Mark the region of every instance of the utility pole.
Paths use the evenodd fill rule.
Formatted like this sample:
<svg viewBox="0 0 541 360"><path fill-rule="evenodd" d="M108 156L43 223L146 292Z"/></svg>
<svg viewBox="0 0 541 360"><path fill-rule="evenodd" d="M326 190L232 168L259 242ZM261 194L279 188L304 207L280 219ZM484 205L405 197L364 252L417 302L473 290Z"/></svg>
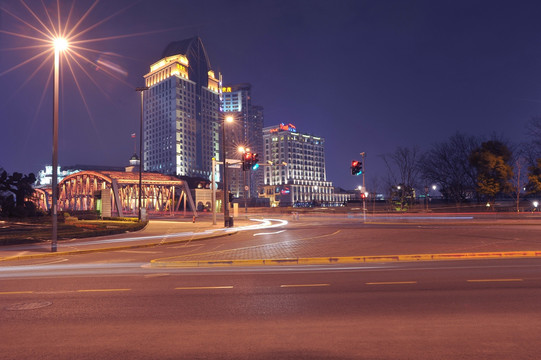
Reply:
<svg viewBox="0 0 541 360"><path fill-rule="evenodd" d="M212 178L211 182L212 192L212 209L213 217L212 215L213 221L213 225L216 225L216 183L215 172L216 164L216 160L213 156L212 161Z"/></svg>
<svg viewBox="0 0 541 360"><path fill-rule="evenodd" d="M363 192L366 192L365 183L365 173L366 169L365 158L365 152L361 152L360 154L362 157L362 163L363 169L362 174ZM366 222L366 199L365 201L366 196L364 193L362 197L363 201L363 217L365 224Z"/></svg>
<svg viewBox="0 0 541 360"><path fill-rule="evenodd" d="M141 97L140 106L140 120L139 145L139 191L138 214L138 220L141 221L142 219L141 213L142 201L142 176L143 158L143 154L142 150L143 146L143 116L144 96L144 92L150 88L145 86L146 87L136 87L136 91L140 92L140 99Z"/></svg>

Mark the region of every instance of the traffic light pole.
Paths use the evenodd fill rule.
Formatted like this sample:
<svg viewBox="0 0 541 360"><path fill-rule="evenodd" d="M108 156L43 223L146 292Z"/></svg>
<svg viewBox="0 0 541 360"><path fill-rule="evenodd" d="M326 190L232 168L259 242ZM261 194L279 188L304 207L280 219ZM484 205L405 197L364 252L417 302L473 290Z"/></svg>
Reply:
<svg viewBox="0 0 541 360"><path fill-rule="evenodd" d="M246 178L247 178L246 174L246 170L243 169L244 191L244 201L245 213L247 213L247 183Z"/></svg>
<svg viewBox="0 0 541 360"><path fill-rule="evenodd" d="M224 227L231 227L231 223L229 215L229 201L227 182L227 166L226 162L225 139L226 134L225 127L225 120L222 123L222 149L223 172L223 177L222 181L223 185L223 195L224 217Z"/></svg>
<svg viewBox="0 0 541 360"><path fill-rule="evenodd" d="M360 153L360 154L362 157L363 170L362 173L363 181L362 179L363 185L362 184L363 192L366 192L365 183L365 172L366 168L365 159L365 152ZM364 193L362 197L363 201L363 215L364 221L366 224L366 197Z"/></svg>

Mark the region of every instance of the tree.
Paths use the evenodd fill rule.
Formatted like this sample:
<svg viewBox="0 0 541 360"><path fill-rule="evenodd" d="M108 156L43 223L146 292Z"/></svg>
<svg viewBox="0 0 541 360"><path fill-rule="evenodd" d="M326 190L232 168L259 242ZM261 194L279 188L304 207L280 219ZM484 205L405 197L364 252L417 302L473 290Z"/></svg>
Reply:
<svg viewBox="0 0 541 360"><path fill-rule="evenodd" d="M532 143L534 147L538 158L541 154L541 117L534 117L528 122L527 127L528 133L527 133L532 140Z"/></svg>
<svg viewBox="0 0 541 360"><path fill-rule="evenodd" d="M480 147L476 148L470 155L470 164L476 168L477 172L477 192L487 197L489 201L494 200L498 194L511 192L512 187L510 181L513 176L513 170L510 164L512 153L508 146L502 142L497 140L491 140L482 143Z"/></svg>
<svg viewBox="0 0 541 360"><path fill-rule="evenodd" d="M26 200L32 196L34 192L33 185L36 179L34 174L24 175L16 172L9 176L5 170L0 175L0 206L3 215L10 216L24 216L33 215L36 209L33 203Z"/></svg>
<svg viewBox="0 0 541 360"><path fill-rule="evenodd" d="M515 166L513 170L513 176L510 183L511 191L512 195L516 198L516 211L519 212L520 196L522 190L527 184L527 175L525 170L526 166L526 161L524 157L518 156L514 163Z"/></svg>
<svg viewBox="0 0 541 360"><path fill-rule="evenodd" d="M437 184L443 197L456 203L459 204L471 197L474 192L477 176L476 169L469 163L469 156L481 143L480 139L457 132L452 136L446 142L433 144L429 150L424 154L420 161L420 169L423 179L428 183Z"/></svg>
<svg viewBox="0 0 541 360"><path fill-rule="evenodd" d="M383 160L384 160L388 170L388 184L390 189L393 189L395 185L400 184L405 189L411 189L412 193L417 184L419 177L419 151L417 147L410 148L398 147L397 148L394 153L383 155ZM411 205L412 204L415 196L408 196L404 190L399 192L401 210L409 199Z"/></svg>
<svg viewBox="0 0 541 360"><path fill-rule="evenodd" d="M528 183L526 187L528 193L535 194L541 192L541 158L538 158L536 164L529 167L528 170Z"/></svg>

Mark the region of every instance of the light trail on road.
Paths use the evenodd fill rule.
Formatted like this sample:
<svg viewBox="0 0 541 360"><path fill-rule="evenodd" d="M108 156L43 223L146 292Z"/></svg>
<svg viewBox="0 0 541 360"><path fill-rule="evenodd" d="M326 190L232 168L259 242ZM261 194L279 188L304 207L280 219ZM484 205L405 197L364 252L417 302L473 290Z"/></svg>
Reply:
<svg viewBox="0 0 541 360"><path fill-rule="evenodd" d="M165 234L155 235L125 237L117 239L108 239L87 241L70 243L69 246L79 246L99 244L106 244L137 241L148 240L161 240L182 237L188 238L191 237L205 235L211 235L221 233L232 233L240 231L258 230L274 228L284 226L288 224L288 220L276 219L249 219L252 221L261 222L258 224L229 228L210 229L199 232L185 232Z"/></svg>

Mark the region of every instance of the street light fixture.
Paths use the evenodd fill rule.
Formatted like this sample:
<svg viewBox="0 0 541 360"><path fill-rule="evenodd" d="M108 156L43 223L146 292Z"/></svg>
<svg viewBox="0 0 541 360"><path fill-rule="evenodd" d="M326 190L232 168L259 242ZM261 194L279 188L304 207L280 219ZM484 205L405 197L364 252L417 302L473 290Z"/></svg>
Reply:
<svg viewBox="0 0 541 360"><path fill-rule="evenodd" d="M226 153L225 146L226 142L225 139L226 133L225 128L226 122L230 123L234 121L233 116L227 115L229 116L225 116L222 122L222 137L221 156L223 164L223 193L224 215L224 227L232 227L232 220L229 215L229 198L227 188L228 190L227 183L227 172Z"/></svg>
<svg viewBox="0 0 541 360"><path fill-rule="evenodd" d="M67 40L63 38L57 38L53 40L54 54L54 69L53 92L53 143L52 166L52 213L51 211L52 219L52 233L51 252L57 252L57 219L58 177L57 166L58 168L58 129L59 87L60 53L62 51L67 50L68 46Z"/></svg>
<svg viewBox="0 0 541 360"><path fill-rule="evenodd" d="M139 192L138 213L138 220L141 221L142 219L141 213L142 199L142 178L143 156L142 150L143 146L143 108L144 92L150 88L145 86L146 87L136 87L136 91L140 92L140 99L141 97L140 106L140 131L139 135L140 139L139 164Z"/></svg>

